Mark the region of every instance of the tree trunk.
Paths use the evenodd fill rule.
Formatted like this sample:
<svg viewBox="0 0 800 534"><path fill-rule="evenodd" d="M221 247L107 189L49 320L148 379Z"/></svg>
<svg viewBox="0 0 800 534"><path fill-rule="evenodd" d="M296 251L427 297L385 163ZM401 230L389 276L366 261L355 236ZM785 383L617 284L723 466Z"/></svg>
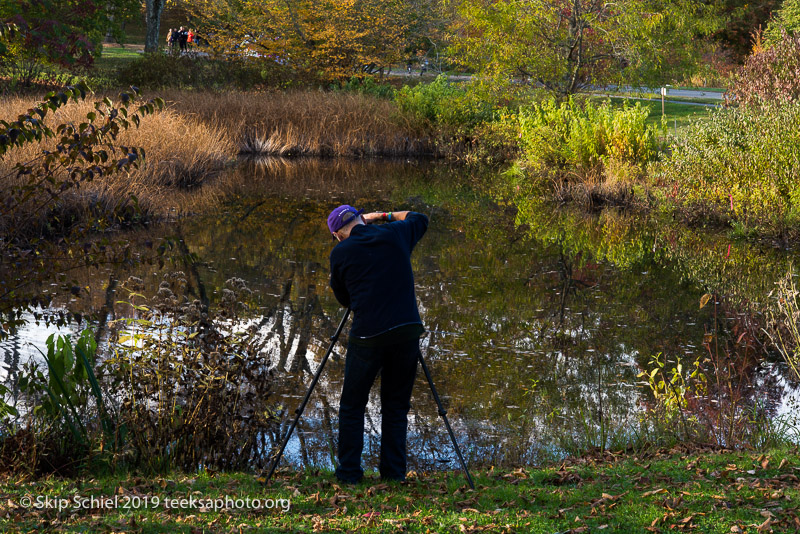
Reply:
<svg viewBox="0 0 800 534"><path fill-rule="evenodd" d="M146 0L146 10L145 19L146 25L145 52L158 52L160 43L159 38L160 20L165 4L165 0Z"/></svg>

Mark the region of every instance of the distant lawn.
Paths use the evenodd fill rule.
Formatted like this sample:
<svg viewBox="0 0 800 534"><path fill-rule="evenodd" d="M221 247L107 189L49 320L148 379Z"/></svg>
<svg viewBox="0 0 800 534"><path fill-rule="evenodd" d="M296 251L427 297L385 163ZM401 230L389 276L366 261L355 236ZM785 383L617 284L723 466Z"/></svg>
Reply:
<svg viewBox="0 0 800 534"><path fill-rule="evenodd" d="M691 86L672 86L671 89L685 90L689 90L707 92L724 93L728 91L728 89L724 88L695 87Z"/></svg>
<svg viewBox="0 0 800 534"><path fill-rule="evenodd" d="M143 50L143 46L131 45L122 46L114 45L104 45L102 53L102 58L113 60L126 59L131 59L139 56Z"/></svg>
<svg viewBox="0 0 800 534"><path fill-rule="evenodd" d="M679 135L685 130L692 120L704 120L713 108L682 103L666 102L664 108L669 134ZM647 124L661 126L662 117L660 100L642 100L630 98L618 97L610 98L612 104L621 106L625 101L632 105L638 102L643 106L650 109L650 115L647 120ZM596 101L608 100L608 98L596 98Z"/></svg>
<svg viewBox="0 0 800 534"><path fill-rule="evenodd" d="M99 75L112 75L115 71L129 62L141 56L141 52L143 48L141 45L128 45L124 47L116 45L104 45L102 52L101 57L95 60L94 66Z"/></svg>

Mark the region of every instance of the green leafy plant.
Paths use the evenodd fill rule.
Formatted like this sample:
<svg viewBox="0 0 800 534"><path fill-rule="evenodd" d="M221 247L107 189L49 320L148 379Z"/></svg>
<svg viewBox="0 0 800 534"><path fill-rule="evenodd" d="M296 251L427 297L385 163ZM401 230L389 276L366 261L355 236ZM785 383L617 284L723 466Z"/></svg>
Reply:
<svg viewBox="0 0 800 534"><path fill-rule="evenodd" d="M770 104L760 108L752 106L714 110L705 121L691 123L684 137L673 139L670 156L651 168L650 182L667 190L675 203L688 209L709 210L721 217L739 221L752 226L767 226L786 227L800 216L800 113L800 103Z"/></svg>
<svg viewBox="0 0 800 534"><path fill-rule="evenodd" d="M784 0L774 14L767 27L765 34L766 40L768 45L773 46L784 38L785 35L796 36L800 35L800 1L796 0Z"/></svg>
<svg viewBox="0 0 800 534"><path fill-rule="evenodd" d="M18 418L28 422L13 424L4 440L3 448L20 446L26 441L17 437L29 435L32 439L25 461L17 469L49 470L70 469L91 464L114 462L126 435L125 426L116 424L117 418L110 408L106 394L102 391L96 372L97 367L96 356L97 348L92 329L85 329L74 342L71 335L62 336L50 335L46 342L47 352L39 351L45 363L44 368L32 362L23 367L18 385L24 397L25 414Z"/></svg>
<svg viewBox="0 0 800 534"><path fill-rule="evenodd" d="M666 359L661 352L651 357L649 368L639 373L638 378L645 378L646 384L652 394L655 404L651 414L667 425L679 421L683 429L684 438L689 439L692 435L691 425L698 423L696 417L686 414L689 404L689 398L704 395L706 390L706 377L701 369L699 361L695 361L691 370L684 370L683 364L679 361L673 366L668 368Z"/></svg>
<svg viewBox="0 0 800 534"><path fill-rule="evenodd" d="M90 395L93 399L102 428L108 437L113 439L115 430L105 400L94 372L97 346L91 329L85 329L73 345L70 335L62 336L50 335L46 341L47 353L39 351L46 363L48 371L47 376L37 369L20 378L19 385L23 391L45 393L46 397L34 407L34 413L60 419L71 431L77 442L87 446L92 437L87 429L90 423L83 413L89 405Z"/></svg>
<svg viewBox="0 0 800 534"><path fill-rule="evenodd" d="M492 111L490 107L473 93L449 82L446 75L440 75L432 83L405 86L397 93L395 100L402 113L406 114L421 122L426 122L432 125L443 125L456 126L473 125L481 121L492 119Z"/></svg>
<svg viewBox="0 0 800 534"><path fill-rule="evenodd" d="M395 97L396 92L394 87L388 84L379 83L374 76L367 76L359 77L353 76L346 82L332 86L333 89L361 94L364 94L386 99L391 99Z"/></svg>
<svg viewBox="0 0 800 534"><path fill-rule="evenodd" d="M615 162L642 165L656 159L658 152L657 129L645 123L649 113L648 109L638 104L616 108L607 102L597 106L590 102L581 107L571 98L559 105L554 98L521 109L519 114L521 143L524 159L538 170L557 173L570 172L587 173Z"/></svg>

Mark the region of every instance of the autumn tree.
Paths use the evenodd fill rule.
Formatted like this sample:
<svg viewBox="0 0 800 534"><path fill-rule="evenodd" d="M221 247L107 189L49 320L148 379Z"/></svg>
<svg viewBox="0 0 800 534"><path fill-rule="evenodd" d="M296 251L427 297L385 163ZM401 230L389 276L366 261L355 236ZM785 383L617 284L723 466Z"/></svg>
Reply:
<svg viewBox="0 0 800 534"><path fill-rule="evenodd" d="M773 17L770 21L765 33L767 42L770 46L779 42L784 38L783 34L784 30L790 37L800 35L800 0L784 0L779 9L775 12Z"/></svg>
<svg viewBox="0 0 800 534"><path fill-rule="evenodd" d="M299 71L332 78L348 77L360 71L372 72L383 69L392 63L403 59L410 42L416 37L415 32L429 25L429 17L433 12L434 0L299 0L292 2L280 0L188 0L189 8L197 20L202 34L218 53L240 55L277 62Z"/></svg>
<svg viewBox="0 0 800 534"><path fill-rule="evenodd" d="M468 66L476 70L482 79L495 84L508 84L512 79L530 80L557 94L569 95L590 87L614 82L637 85L669 80L690 69L695 63L699 39L717 27L718 19L708 4L699 0L621 0L614 2L597 0L464 0L460 8L461 19L457 27L453 51Z"/></svg>
<svg viewBox="0 0 800 534"><path fill-rule="evenodd" d="M8 77L20 79L26 86L46 67L54 65L65 68L90 66L95 56L99 54L99 47L103 37L109 32L118 34L121 30L120 23L138 9L137 0L17 0L13 2L0 2L0 23L3 29L0 33L0 66Z"/></svg>

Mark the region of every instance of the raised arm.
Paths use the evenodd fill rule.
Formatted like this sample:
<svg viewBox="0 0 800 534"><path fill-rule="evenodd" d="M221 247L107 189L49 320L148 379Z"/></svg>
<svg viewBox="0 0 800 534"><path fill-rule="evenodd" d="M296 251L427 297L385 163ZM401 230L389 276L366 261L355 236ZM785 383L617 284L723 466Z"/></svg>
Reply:
<svg viewBox="0 0 800 534"><path fill-rule="evenodd" d="M395 212L375 212L364 214L362 217L367 224L374 222L382 222L403 221L410 212L408 211L399 211Z"/></svg>

